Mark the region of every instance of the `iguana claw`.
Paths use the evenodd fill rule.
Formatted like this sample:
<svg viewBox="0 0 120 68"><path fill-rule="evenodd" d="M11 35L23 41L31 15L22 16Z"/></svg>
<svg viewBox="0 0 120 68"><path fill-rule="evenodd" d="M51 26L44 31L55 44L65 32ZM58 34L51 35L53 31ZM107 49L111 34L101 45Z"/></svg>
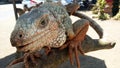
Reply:
<svg viewBox="0 0 120 68"><path fill-rule="evenodd" d="M8 67L9 67L20 62L24 62L24 64L25 68L30 68L29 65L30 67L29 63L30 65L29 61L33 61L31 62L36 65L38 64L36 60L36 59L41 57L41 56L38 52L35 52L31 53L25 53L24 56L20 57L21 58L16 59L9 64Z"/></svg>

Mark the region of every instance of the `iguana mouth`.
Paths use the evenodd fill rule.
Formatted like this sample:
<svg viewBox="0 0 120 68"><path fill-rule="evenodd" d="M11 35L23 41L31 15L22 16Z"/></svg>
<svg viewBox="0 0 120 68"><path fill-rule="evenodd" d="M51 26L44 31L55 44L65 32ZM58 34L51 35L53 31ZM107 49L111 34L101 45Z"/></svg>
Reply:
<svg viewBox="0 0 120 68"><path fill-rule="evenodd" d="M32 44L36 41L33 41L24 45L18 46L16 47L18 51L23 51L24 50L24 52L28 52L30 50L25 50L27 47L31 46L31 44Z"/></svg>
<svg viewBox="0 0 120 68"><path fill-rule="evenodd" d="M18 46L17 47L18 51L19 50L23 49L33 43L35 42L31 42L24 45Z"/></svg>

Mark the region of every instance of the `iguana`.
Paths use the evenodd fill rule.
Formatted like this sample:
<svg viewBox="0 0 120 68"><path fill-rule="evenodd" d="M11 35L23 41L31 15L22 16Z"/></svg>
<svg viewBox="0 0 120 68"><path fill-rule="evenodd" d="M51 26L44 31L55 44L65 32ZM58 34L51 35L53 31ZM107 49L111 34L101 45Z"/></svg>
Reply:
<svg viewBox="0 0 120 68"><path fill-rule="evenodd" d="M43 4L40 7L36 8L28 13L21 15L18 19L14 29L11 35L11 38L10 38L12 46L15 46L17 49L17 51L24 52L25 52L24 56L23 57L16 60L12 62L9 66L16 63L17 62L21 62L19 61L23 60L25 64L25 66L27 68L29 67L28 60L29 56L33 62L34 63L36 64L35 57L41 57L35 52L40 50L44 47L46 47L49 49L45 52L48 53L51 47L52 48L63 48L68 47L69 49L70 60L73 65L72 54L75 53L76 60L78 68L80 68L80 64L78 56L78 52L79 50L82 55L83 53L80 46L79 46L84 39L85 36L89 26L89 21L88 21L84 19L76 21L73 25L70 18L70 17L67 12L64 6L63 6L59 4L50 2L47 2Z"/></svg>
<svg viewBox="0 0 120 68"><path fill-rule="evenodd" d="M39 7L33 10L28 13L21 15L17 21L16 25L11 35L11 44L16 47L18 51L20 51L30 53L26 55L31 56L30 54L34 52L40 50L44 47L48 47L48 49L53 48L58 48L62 46L64 48L63 44L67 44L67 45L69 48L70 60L73 65L72 56L73 51L75 54L78 67L79 68L80 68L79 60L78 55L78 49L83 54L80 46L79 48L78 45L83 39L84 41L84 38L88 29L89 23L89 21L85 20L79 20L74 23L76 24L72 24L72 22L64 6L55 3L49 2L47 2L45 3ZM28 67L27 62L26 62L25 66L26 68ZM33 62L35 62L32 57ZM82 21L82 24L78 24L81 23ZM23 60L26 61L26 60L27 59ZM27 58L26 56L25 58ZM32 56L33 58L33 55Z"/></svg>

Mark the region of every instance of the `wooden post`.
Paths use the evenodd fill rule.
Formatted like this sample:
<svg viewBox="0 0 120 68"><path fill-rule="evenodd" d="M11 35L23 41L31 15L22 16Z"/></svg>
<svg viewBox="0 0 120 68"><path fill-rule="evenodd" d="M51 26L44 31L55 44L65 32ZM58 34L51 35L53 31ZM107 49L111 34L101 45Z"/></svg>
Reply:
<svg viewBox="0 0 120 68"><path fill-rule="evenodd" d="M18 17L16 9L16 5L15 0L13 0L13 4L14 12L16 20L18 19Z"/></svg>

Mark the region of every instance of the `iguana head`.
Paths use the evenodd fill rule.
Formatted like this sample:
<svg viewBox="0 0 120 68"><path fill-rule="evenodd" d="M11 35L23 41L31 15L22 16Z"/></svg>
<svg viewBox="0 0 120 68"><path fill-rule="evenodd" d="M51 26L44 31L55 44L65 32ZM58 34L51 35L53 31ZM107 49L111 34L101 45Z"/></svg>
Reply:
<svg viewBox="0 0 120 68"><path fill-rule="evenodd" d="M30 51L34 51L39 50L43 47L45 46L56 47L60 47L66 40L65 29L63 25L61 24L63 23L58 22L56 18L54 16L49 10L45 9L35 9L30 12L25 14L23 14L23 15L19 17L17 21L14 29L11 35L10 41L11 41L12 46L15 46L16 47L18 51L24 51L22 52Z"/></svg>

